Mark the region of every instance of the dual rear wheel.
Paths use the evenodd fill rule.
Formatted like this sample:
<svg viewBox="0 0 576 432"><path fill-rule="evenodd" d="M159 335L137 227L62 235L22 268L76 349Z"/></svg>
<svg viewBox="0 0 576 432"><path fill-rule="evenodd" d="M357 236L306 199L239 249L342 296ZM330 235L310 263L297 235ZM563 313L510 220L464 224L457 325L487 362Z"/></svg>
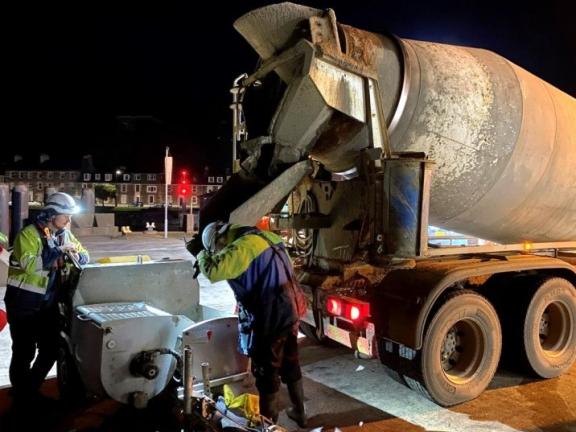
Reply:
<svg viewBox="0 0 576 432"><path fill-rule="evenodd" d="M450 406L476 398L486 389L495 374L500 358L502 346L502 330L497 312L487 299L475 292L463 290L451 294L432 317L426 331L422 349L414 360L414 370L403 378L408 385L443 406ZM526 301L507 305L500 313L512 313L512 318L504 330L506 344L510 342L512 346L519 342L521 346L516 354L521 362L533 373L542 378L550 378L562 375L576 362L576 290L570 282L561 278L550 278L545 280L535 281L530 296L526 296Z"/></svg>

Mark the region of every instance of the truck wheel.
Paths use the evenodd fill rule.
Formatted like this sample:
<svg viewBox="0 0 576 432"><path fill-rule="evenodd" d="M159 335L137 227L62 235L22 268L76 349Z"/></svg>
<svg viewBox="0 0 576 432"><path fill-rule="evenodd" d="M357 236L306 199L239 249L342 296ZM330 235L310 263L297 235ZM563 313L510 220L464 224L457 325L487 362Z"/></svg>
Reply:
<svg viewBox="0 0 576 432"><path fill-rule="evenodd" d="M486 389L495 374L501 355L502 337L499 319L493 306L482 296L472 291L462 291L452 294L433 316L427 329L420 355L421 383L405 377L406 381L411 388L418 390L442 406L452 406L476 398Z"/></svg>
<svg viewBox="0 0 576 432"><path fill-rule="evenodd" d="M535 374L543 378L557 377L567 371L576 362L576 289L570 282L561 278L551 278L542 283L537 289L525 310L523 326L517 326L523 329L523 334L520 338L524 345L525 362Z"/></svg>

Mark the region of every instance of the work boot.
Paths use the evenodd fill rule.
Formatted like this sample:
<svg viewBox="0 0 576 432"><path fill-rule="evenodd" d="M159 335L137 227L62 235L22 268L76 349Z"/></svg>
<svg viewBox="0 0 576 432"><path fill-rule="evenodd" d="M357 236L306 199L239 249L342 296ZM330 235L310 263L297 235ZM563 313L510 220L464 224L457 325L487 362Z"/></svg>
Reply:
<svg viewBox="0 0 576 432"><path fill-rule="evenodd" d="M260 414L269 419L275 424L277 423L278 419L278 415L277 396L277 392L275 393L260 393L259 398L259 402Z"/></svg>
<svg viewBox="0 0 576 432"><path fill-rule="evenodd" d="M304 401L303 387L302 378L300 380L293 382L287 384L289 394L293 407L288 408L286 411L287 416L298 424L298 427L305 428L307 424L307 418L305 410Z"/></svg>

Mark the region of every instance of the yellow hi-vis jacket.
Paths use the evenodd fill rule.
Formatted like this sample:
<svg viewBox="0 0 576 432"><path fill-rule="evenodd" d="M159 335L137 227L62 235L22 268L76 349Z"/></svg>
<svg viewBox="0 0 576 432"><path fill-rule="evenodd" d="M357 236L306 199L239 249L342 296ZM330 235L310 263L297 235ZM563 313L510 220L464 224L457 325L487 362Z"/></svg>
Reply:
<svg viewBox="0 0 576 432"><path fill-rule="evenodd" d="M50 239L45 238L40 232L36 225L32 224L24 228L15 238L13 251L10 257L10 262L8 273L7 285L37 294L45 295L47 291L50 280L50 273L55 269L45 266L42 255L44 247L48 247L47 242L54 239L50 233ZM89 261L89 253L68 229L61 234L65 236L63 244L69 243L74 244L84 264Z"/></svg>

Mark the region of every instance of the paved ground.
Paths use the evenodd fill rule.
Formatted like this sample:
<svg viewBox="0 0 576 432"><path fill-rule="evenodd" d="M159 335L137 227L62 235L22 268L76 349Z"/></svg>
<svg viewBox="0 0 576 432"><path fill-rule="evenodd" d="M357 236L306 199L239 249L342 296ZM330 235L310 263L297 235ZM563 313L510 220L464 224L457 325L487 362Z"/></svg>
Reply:
<svg viewBox="0 0 576 432"><path fill-rule="evenodd" d="M386 377L379 362L375 360L357 360L346 348L329 348L311 344L307 339L301 339L301 349L306 397L310 418L309 427L331 430L337 427L345 431L366 432L420 431L475 432L504 432L519 431L542 432L576 432L576 365L563 377L550 380L533 380L509 371L499 370L489 389L476 400L448 409L442 408ZM144 413L136 413L111 401L103 401L54 418L52 423L44 423L42 430L58 431L85 430L117 431L126 430L157 430L154 421L158 420ZM102 256L135 254L147 252L153 258L171 257L188 258L182 242L175 236L167 240L140 235L127 239L87 238L82 241L92 250L94 259ZM226 285L210 286L203 281L201 285L201 301L217 307L232 308L233 299ZM6 418L9 399L6 392L0 392L0 417ZM293 431L298 429L282 412L279 421ZM54 381L45 383L45 392L54 392ZM281 407L288 406L287 394L282 393ZM3 350L1 359L7 354Z"/></svg>

